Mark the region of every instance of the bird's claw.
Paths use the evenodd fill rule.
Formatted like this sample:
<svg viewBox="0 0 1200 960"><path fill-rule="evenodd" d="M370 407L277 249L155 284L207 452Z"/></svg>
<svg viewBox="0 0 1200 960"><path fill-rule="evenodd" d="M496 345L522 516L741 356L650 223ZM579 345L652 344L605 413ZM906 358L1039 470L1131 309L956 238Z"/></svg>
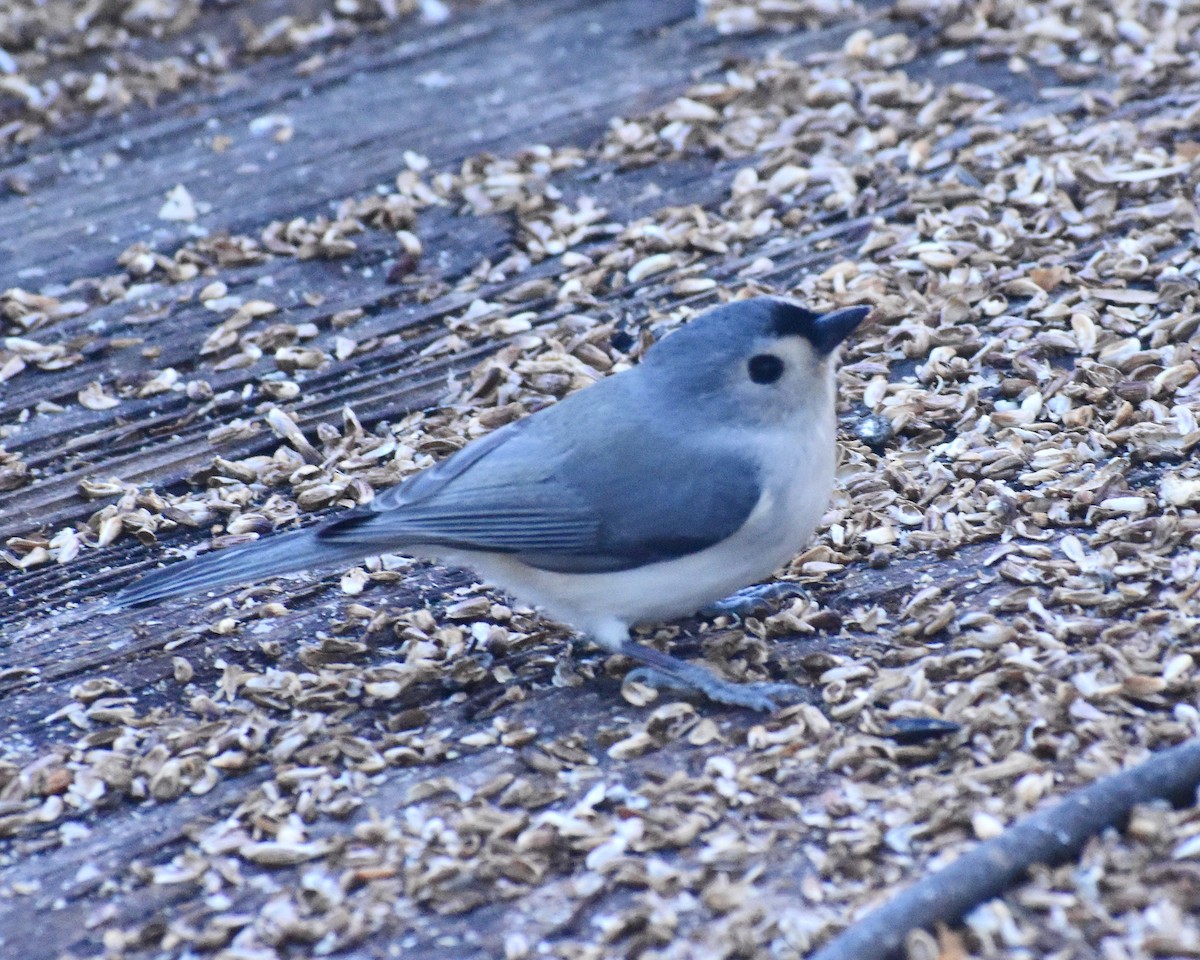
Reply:
<svg viewBox="0 0 1200 960"><path fill-rule="evenodd" d="M792 684L767 682L740 684L723 679L704 666L682 660L651 647L645 646L627 638L619 647L619 652L644 665L629 673L629 677L655 687L666 687L700 693L716 702L753 709L762 712L773 712L781 704L804 699L807 695L805 690Z"/></svg>
<svg viewBox="0 0 1200 960"><path fill-rule="evenodd" d="M787 581L778 581L769 583L753 585L737 592L726 598L713 602L699 611L701 617L712 619L718 616L733 616L740 619L750 616L764 616L772 612L778 601L798 597L807 598L807 593L800 584Z"/></svg>
<svg viewBox="0 0 1200 960"><path fill-rule="evenodd" d="M766 713L773 712L783 706L805 699L807 694L804 689L794 684L773 682L739 683L724 680L702 667L684 663L690 668L687 672L650 667L640 667L630 671L626 678L659 689L665 688L702 694L712 701Z"/></svg>

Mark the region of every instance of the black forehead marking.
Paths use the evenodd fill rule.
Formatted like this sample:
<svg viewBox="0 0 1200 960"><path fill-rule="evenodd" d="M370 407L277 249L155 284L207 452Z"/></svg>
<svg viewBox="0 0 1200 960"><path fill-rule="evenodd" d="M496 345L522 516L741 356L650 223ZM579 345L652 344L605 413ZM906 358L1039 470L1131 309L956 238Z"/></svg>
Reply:
<svg viewBox="0 0 1200 960"><path fill-rule="evenodd" d="M815 322L821 315L798 305L776 300L772 305L771 328L774 334L781 337L798 336L815 343L816 326Z"/></svg>

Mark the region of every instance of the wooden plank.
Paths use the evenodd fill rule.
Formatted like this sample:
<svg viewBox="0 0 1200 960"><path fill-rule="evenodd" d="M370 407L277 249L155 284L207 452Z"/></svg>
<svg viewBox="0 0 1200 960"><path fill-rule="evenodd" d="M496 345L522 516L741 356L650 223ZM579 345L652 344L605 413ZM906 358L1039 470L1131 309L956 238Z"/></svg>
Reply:
<svg viewBox="0 0 1200 960"><path fill-rule="evenodd" d="M692 21L693 5L677 0L649 4L620 0L554 0L538 4L497 4L441 27L359 40L354 53L314 79L296 75L289 69L302 55L248 68L222 97L214 98L193 91L168 110L133 115L137 136L98 122L89 141L72 145L92 157L114 154L122 162L100 173L53 150L6 170L32 180L32 197L0 197L0 287L16 284L23 275L45 283L111 273L115 256L132 242L144 240L150 226L160 249L171 249L188 236L186 228L156 220L165 192L182 180L196 198L214 204L199 224L236 233L258 229L275 218L324 212L330 203L394 178L404 149L423 153L437 169L482 151L511 152L539 142L588 143L599 137L610 117L658 101L662 93L718 66L725 56L764 49L766 38L736 38L700 45L705 30ZM287 144L272 146L269 160L261 140L247 132L247 122L265 114L287 115L296 133ZM231 135L233 143L221 154L202 147L218 131ZM419 83L419 78L433 71L454 79L450 87ZM845 28L809 41L814 46L836 42ZM353 149L353 164L342 163L346 149ZM273 189L262 189L265 174Z"/></svg>
<svg viewBox="0 0 1200 960"><path fill-rule="evenodd" d="M181 888L138 885L114 900L103 881L140 863L142 869L168 861L200 827L229 815L270 772L260 767L223 782L210 793L175 803L136 808L136 815L104 819L110 825L65 848L52 843L39 852L35 833L19 861L0 868L0 887L19 879L39 877L44 889L24 905L52 917L51 934L56 941L85 953L99 946L86 930L88 918L113 902L118 912L109 922L125 927L144 923L189 901ZM110 619L82 616L63 625L52 648L37 639L46 627L31 624L14 646L39 645L39 659L49 667L37 689L0 691L9 718L9 740L30 743L69 726L61 719L48 727L37 709L48 702L63 702L70 684L95 673L98 660L72 653L71 647L93 648L108 658L105 673L138 690L143 708L157 702L170 711L178 695L162 647L189 633L194 639L173 649L196 663L198 685L211 684L221 673L213 661L253 663L257 644L251 637L215 638L201 627L151 634L145 640L123 643L148 620L145 613L127 612ZM609 722L617 693L615 681L591 682L579 687L553 689L505 714L511 723L535 722L544 741L579 729L602 730ZM924 558L897 563L882 576L874 571L859 571L821 585L821 599L835 607L891 601L932 563ZM948 594L984 604L990 593L978 589L976 568L992 545L966 549L940 566L938 575ZM487 956L514 912L531 914L526 920L536 928L548 926L536 913L537 895L496 910L471 915L478 956ZM490 759L481 767L478 755L467 753L441 766L440 774L460 782L481 784L500 773L526 775L528 770L517 756ZM392 771L371 795L370 808L376 810L402 810L411 789L431 775L427 768ZM413 604L421 593L434 594L471 581L470 577L430 580L423 576L407 583L390 601L400 608ZM5 921L5 948L36 958L48 932ZM466 733L478 726L471 713L478 705L470 702L439 707L439 723ZM457 917L423 919L422 942L433 943L440 937L463 937L464 929ZM311 636L325 620L316 608L306 611L302 603L285 628L291 637ZM387 708L388 714L444 699L453 691L422 686ZM545 681L555 650L532 665L532 677ZM744 727L755 719L744 715L734 721ZM654 764L641 763L636 768L649 773ZM363 822L366 814L356 814L350 822ZM780 862L772 868L781 874L787 867ZM604 756L593 740L589 748ZM7 908L0 902L0 922ZM52 666L61 656L63 668Z"/></svg>
<svg viewBox="0 0 1200 960"><path fill-rule="evenodd" d="M521 888L500 870L457 879L477 901L467 912L442 914L405 866L443 841L433 820L462 814L414 791L439 776L473 791L493 777L514 777L562 794L544 810L586 823L588 792L596 782L628 786L630 804L670 777L714 778L732 762L723 808L689 843L657 849L629 840L638 862L736 882L745 860L727 860L726 836L767 838L755 859L768 913L793 915L821 868L812 823L845 815L872 785L872 755L856 756L780 784L747 743L760 718L704 707L719 736L696 746L669 737L657 752L616 760L607 750L647 717L623 702L602 658L582 645L569 657L561 633L538 626L513 650L471 640L457 666L389 701L367 704L359 693L316 707L269 707L258 716L273 750L304 717L376 745L401 743L397 717L423 710L420 733L451 748L368 776L345 757L311 764L355 780L362 805L337 816L320 809L303 827L336 845L329 859L268 868L237 860L245 884L210 873L202 882L155 883L153 871L200 851L203 836L280 788L277 776L306 764L262 750L203 795L156 800L116 793L66 831L50 816L0 839L0 954L24 957L180 955L183 941L164 947L169 922L202 928L218 914L240 914L272 936L270 906L296 896L310 870L379 921L339 956L467 957L500 955L504 934L634 954L663 947L639 926L613 931L612 918L646 898L669 912L677 887L662 891L618 856L594 868L586 850L562 852L569 865ZM1035 102L1049 75L968 56L946 65L937 34L880 12L811 33L717 36L694 20L691 0L549 0L484 6L437 26L408 25L351 40L316 77L295 75L301 53L240 67L220 90L193 89L115 126L102 120L42 141L0 163L34 183L31 198L0 197L0 283L37 287L114 273L116 252L147 236L168 252L186 239L187 229L155 219L164 193L179 181L214 208L199 221L209 229L257 234L271 220L319 214L392 178L407 148L447 170L484 151L502 155L535 143L585 147L600 138L610 117L651 110L731 59L835 49L864 24L914 37L924 49L905 69L911 77L987 85L1012 101L997 131L1068 110L1069 101ZM328 636L365 642L363 654L345 654L355 676L410 652L390 624L370 634L362 623L343 624L350 602L329 578L289 582L278 591L287 613L217 629L222 612L195 598L154 611L100 616L95 601L162 557L162 549L123 542L60 565L0 574L0 696L6 729L1 760L17 766L102 747L110 736L192 738L202 759L238 746L203 739L200 727L242 714L242 694L209 704L226 672L318 674L310 655ZM153 293L160 305L109 303L37 334L47 342L67 342L101 323L107 340L66 371L25 373L0 389L5 446L23 455L36 480L2 496L0 538L79 523L98 506L77 495L82 478L106 475L177 492L218 453L235 459L279 445L268 432L215 449L208 433L248 414L271 360L216 374L195 354L215 316L190 299L208 277ZM336 262L290 260L220 271L232 294L285 290L288 321L316 323L320 346L332 345L332 314L353 307L366 311L353 336L398 339L370 353L311 371L292 410L309 433L350 404L368 427L439 402L448 373L461 374L503 344L492 339L435 362L419 354L475 296L496 300L547 269L538 267L468 290L453 287L486 259L495 263L515 249L512 221L436 208L423 212L416 228L428 252L420 283L389 283L385 266L397 250L386 231L361 234L354 255ZM907 556L878 570L864 563L808 587L831 623L878 605L901 627L905 605L920 584L936 584L961 616L990 614L1012 591L989 564L997 544L986 540L945 555ZM778 288L855 255L877 217L910 223L922 209L885 181L860 212L826 211L804 225L705 262L706 276L731 285L764 255L773 262L757 279ZM695 156L630 169L594 162L551 180L569 198L588 195L624 224L668 206L720 207L742 162ZM141 330L163 349L153 364L205 379L232 399L207 409L170 393L98 411L33 412L40 401L69 400L90 383L137 383L147 367L138 349L110 343ZM795 632L769 647L775 674L817 677L835 652L885 658L898 640L892 627L875 633ZM422 565L388 588L374 583L357 601L387 615L424 608L436 611L479 590L472 575ZM659 308L707 300L674 296L652 279L607 294L594 311L639 326ZM407 833L373 882L352 881L351 845L410 815L428 828ZM77 684L108 680L137 706L134 721L88 721L67 708L82 701ZM288 115L297 135L267 152L247 124L268 112ZM718 883L679 921L678 937L700 937L696 923L721 922ZM476 748L461 738L526 725L538 731L528 746ZM698 658L715 635L689 620L674 643L683 656ZM589 757L547 774L547 750L564 737ZM957 755L931 750L912 783L952 768ZM528 303L545 324L569 308L539 298ZM472 802L488 814L522 809L482 793ZM1163 104L1144 98L1111 114L1151 116ZM298 933L272 947L282 956L312 950ZM856 842L884 861L871 823ZM190 686L174 679L180 655L195 669ZM576 887L603 873L608 887L593 896ZM264 839L281 825L262 814L253 823ZM224 154L208 148L214 131L233 137ZM1030 596L1050 606L1050 585L1034 584ZM194 545L206 531L184 531L170 542ZM449 88L421 81L434 71L455 81ZM897 749L876 735L870 748L881 756ZM616 792L603 801L605 815L627 801ZM748 801L741 776L765 787ZM1051 547L1016 537L1012 546L1045 551ZM932 150L970 139L958 129ZM858 903L852 876L841 904ZM511 671L514 683L496 683L492 670ZM630 806L630 821L656 812ZM716 793L694 800L705 814ZM1077 267L1097 248L1081 245ZM0 824L14 811L0 798ZM121 160L98 173L107 153Z"/></svg>

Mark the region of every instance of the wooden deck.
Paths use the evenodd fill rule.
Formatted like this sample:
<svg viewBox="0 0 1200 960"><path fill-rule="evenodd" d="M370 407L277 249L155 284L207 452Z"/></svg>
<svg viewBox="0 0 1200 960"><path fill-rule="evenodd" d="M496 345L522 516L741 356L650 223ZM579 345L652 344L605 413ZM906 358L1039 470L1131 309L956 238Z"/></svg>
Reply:
<svg viewBox="0 0 1200 960"><path fill-rule="evenodd" d="M1143 456L1136 436L1098 451L1092 470L1120 467L1093 501L1151 496L1143 524L1169 513L1175 531L1103 535L1123 561L1144 541L1160 561L1146 588L1113 602L1120 569L1090 598L1039 572L1067 533L1094 534L1123 507L1038 528L1037 485L1014 477L1047 468L1029 454L992 497L1009 520L961 537L904 537L894 549L796 570L813 603L786 626L728 623L733 639L689 621L674 646L682 655L729 657L739 669L809 680L829 719L811 706L774 721L708 706L635 707L621 699L620 674L579 641L563 663L566 633L519 610L500 616L470 574L424 566L348 597L333 578L285 583L273 612L189 600L165 609L104 616L97 601L176 548L204 543L212 523L166 529L153 547L127 535L68 559L0 573L0 954L12 957L411 957L802 956L892 886L1029 804L1087 782L1119 757L1194 734L1197 642L1194 588L1198 503L1161 485L1194 482L1196 441L1184 435L1169 452ZM27 368L0 384L0 446L23 463L27 479L0 493L0 542L80 529L116 496L85 498L80 484L104 481L197 498L222 467L276 452L282 441L262 420L281 372L272 355L226 369L199 349L221 318L198 295L218 281L229 296L278 304L270 322L316 326L299 344L330 354L327 363L287 375L301 390L280 403L314 444L321 424L342 430L344 407L381 438L413 411L447 417L448 378L466 379L511 339L484 335L429 355L477 299L536 314L532 330L559 337L565 317L584 313L635 334L716 296L656 275L560 300L557 258L495 270L520 247L526 226L511 210L480 212L459 201L420 208L411 227L424 252L403 270L393 229L355 232L349 255L216 264L200 232L259 238L271 223L335 216L338 205L391 191L407 151L452 174L481 157L515 158L534 145L579 152L579 162L543 178L569 207L586 197L622 228L673 207L726 212L736 174L756 160L711 147L631 161L600 149L613 117L643 118L731 68L768 59L830 61L860 30L907 38L916 51L896 67L911 81L1003 103L989 118L996 136L1018 133L1035 145L1059 123L1074 134L1156 121L1137 151L1180 144L1200 96L1190 81L1095 108L1114 88L1107 78L1068 86L1044 66L1015 71L985 43L960 43L879 3L815 29L721 35L676 0L516 0L454 9L444 24L409 18L317 47L237 63L226 75L115 116L78 117L0 158L0 226L0 285L83 302L78 314L23 330L13 317L3 332L80 357L58 369ZM858 183L853 204L823 203L836 183L793 202L804 224L687 254L721 288L791 289L837 265L869 261L862 244L890 223L915 224L959 176L962 205L985 187L959 156L988 141L968 127L930 131L925 151L948 158L906 181ZM943 474L921 467L920 452L975 428L973 418L915 417L879 459L854 438L872 376L915 386L930 347L874 358L868 348L900 348L899 303L930 316L937 296L888 275L873 340L853 350L842 423L858 484L874 476L915 500ZM978 406L996 414L1039 372L1067 376L1085 352L1062 338L1052 362L1011 360L1001 331L973 314L980 337L958 355L973 373L1005 354ZM861 663L899 677L916 670L960 735L911 746L887 737L888 710ZM1178 905L1198 895L1195 853L1167 856L1195 832L1184 814L1148 813L1146 848L1109 854L1154 865L1147 898ZM102 292L134 243L169 256L191 243L201 271L183 282L125 271L121 297ZM1058 261L1087 287L1116 286L1087 267L1116 237L1148 230L1147 214L1066 248ZM1037 903L1014 894L1002 904L1046 951L1074 946ZM457 657L431 660L412 678L413 611L430 610ZM1010 283L1054 258L1047 250L1007 265L1011 314L1033 294ZM161 219L165 196L180 183L201 208L190 222ZM212 389L138 394L152 375L167 369ZM1131 188L1169 224L1178 220L1150 177ZM1200 412L1185 370L1158 401ZM471 639L470 623L505 623L511 644ZM1088 672L1125 692L1099 699L1069 678ZM1156 248L1163 264L1195 239L1182 225ZM961 808L928 809L931 798L957 777ZM1157 316L1187 316L1196 298L1189 286ZM78 398L93 383L120 402L95 410ZM1030 664L1081 658L1043 683ZM1139 412L1141 373L1114 378ZM1018 623L1016 637L984 636L993 617ZM612 234L575 246L582 255L607 255ZM982 951L984 921L952 937ZM1169 683L1128 686L1155 662ZM1039 603L1072 621L1037 628ZM993 664L987 677L956 673L972 658ZM1125 289L1164 292L1164 280L1141 276ZM1137 337L1137 321L1118 318L1103 330ZM1194 200L1195 165L1171 189ZM891 790L913 819L882 815ZM990 459L957 475L989 483ZM447 451L446 433L430 433L423 454ZM869 609L887 611L891 623L864 629ZM1068 874L1045 875L1036 889L1059 889ZM233 30L218 7L202 24ZM921 633L940 604L952 617ZM354 356L336 359L343 337L359 346ZM837 508L853 518L851 482ZM1050 743L1066 722L1083 731Z"/></svg>

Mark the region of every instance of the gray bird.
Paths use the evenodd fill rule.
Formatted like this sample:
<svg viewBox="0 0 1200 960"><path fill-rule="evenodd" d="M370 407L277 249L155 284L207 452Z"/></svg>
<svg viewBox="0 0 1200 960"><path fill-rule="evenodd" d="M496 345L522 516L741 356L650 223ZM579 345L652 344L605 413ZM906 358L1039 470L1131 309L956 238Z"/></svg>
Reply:
<svg viewBox="0 0 1200 960"><path fill-rule="evenodd" d="M466 568L577 629L602 648L646 664L639 674L652 683L699 691L716 701L767 711L799 688L784 683L739 684L630 639L631 626L680 618L767 576L799 553L826 509L836 465L835 378L836 348L870 311L859 305L820 315L784 298L758 297L713 308L649 348L641 363L473 442L444 461L377 496L371 503L313 527L154 571L115 596L117 606L142 606L191 592L352 561L382 553L400 553Z"/></svg>

